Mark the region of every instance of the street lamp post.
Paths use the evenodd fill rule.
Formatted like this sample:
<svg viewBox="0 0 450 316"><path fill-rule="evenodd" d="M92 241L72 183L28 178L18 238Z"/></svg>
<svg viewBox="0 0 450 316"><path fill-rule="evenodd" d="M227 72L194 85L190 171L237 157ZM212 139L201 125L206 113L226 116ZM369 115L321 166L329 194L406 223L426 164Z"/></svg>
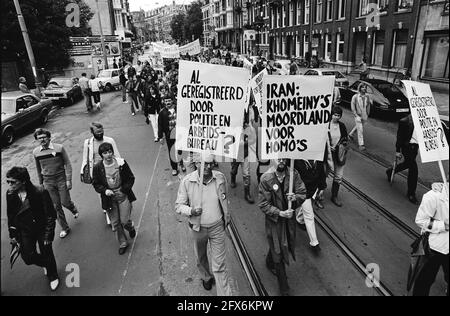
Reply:
<svg viewBox="0 0 450 316"><path fill-rule="evenodd" d="M37 94L40 98L41 94L41 86L42 86L39 78L37 74L37 69L33 51L29 37L27 29L24 18L21 11L20 5L18 0L14 0L14 4L16 9L17 14L19 23L22 33L24 39L25 45L34 77L37 93Z"/></svg>
<svg viewBox="0 0 450 316"><path fill-rule="evenodd" d="M98 4L98 0L96 0L96 5L98 17L99 23L100 32L101 40L101 44L103 53L104 61L104 69L108 69L108 65L106 49L105 44L102 27L101 21L100 12Z"/></svg>

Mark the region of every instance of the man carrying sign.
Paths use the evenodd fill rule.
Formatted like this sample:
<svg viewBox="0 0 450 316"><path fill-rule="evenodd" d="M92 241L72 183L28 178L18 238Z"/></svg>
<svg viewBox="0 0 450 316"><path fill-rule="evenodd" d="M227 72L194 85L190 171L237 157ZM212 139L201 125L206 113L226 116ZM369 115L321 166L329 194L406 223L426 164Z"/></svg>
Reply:
<svg viewBox="0 0 450 316"><path fill-rule="evenodd" d="M289 264L289 251L295 261L295 247L296 223L293 210L298 206L303 204L306 197L306 189L297 171L293 171L293 193L289 193L290 171L286 163L286 159L272 160L272 168L262 175L259 187L259 207L265 215L266 230L266 234L269 244L269 251L266 258L266 265L269 270L277 276L281 295L285 296L289 296L289 288L285 268L285 264ZM292 203L291 209L288 209L288 202Z"/></svg>

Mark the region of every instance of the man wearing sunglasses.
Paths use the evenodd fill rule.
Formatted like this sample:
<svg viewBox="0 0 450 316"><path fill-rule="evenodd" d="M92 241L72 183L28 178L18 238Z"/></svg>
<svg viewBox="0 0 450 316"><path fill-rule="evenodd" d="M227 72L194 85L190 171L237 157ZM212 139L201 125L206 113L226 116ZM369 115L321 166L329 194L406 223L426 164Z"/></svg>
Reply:
<svg viewBox="0 0 450 316"><path fill-rule="evenodd" d="M190 230L194 244L194 248L197 258L197 266L201 274L203 287L207 290L211 290L213 283L217 282L217 296L228 296L232 295L229 275L226 262L226 248L225 227L230 223L230 214L228 211L228 201L227 182L225 176L219 171L213 170L214 162L214 157L211 155L204 155L204 172L203 183L200 183L201 157L199 154L194 154L194 160L197 170L185 176L180 184L176 204L176 213L188 216ZM210 271L207 251L208 241L211 249L210 254L212 264L212 275Z"/></svg>
<svg viewBox="0 0 450 316"><path fill-rule="evenodd" d="M64 213L63 206L68 209L73 214L74 218L78 218L79 213L70 196L70 191L72 187L72 167L68 156L64 148L61 144L51 143L51 133L47 130L40 128L35 131L34 135L35 139L39 141L40 145L33 150L33 155L35 160L39 182L49 193L57 213L58 222L62 229L60 233L60 238L64 238L71 232Z"/></svg>

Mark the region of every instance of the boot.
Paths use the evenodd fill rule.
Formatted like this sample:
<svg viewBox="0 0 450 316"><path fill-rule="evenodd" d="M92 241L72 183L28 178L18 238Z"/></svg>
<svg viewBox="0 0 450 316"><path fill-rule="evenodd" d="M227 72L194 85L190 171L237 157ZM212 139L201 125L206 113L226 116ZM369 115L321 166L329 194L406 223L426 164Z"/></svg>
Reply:
<svg viewBox="0 0 450 316"><path fill-rule="evenodd" d="M236 188L236 176L235 174L231 174L231 182L230 184L231 188Z"/></svg>
<svg viewBox="0 0 450 316"><path fill-rule="evenodd" d="M342 207L342 203L339 201L338 197L338 193L340 184L337 182L333 182L332 187L332 195L331 200L336 206L341 207Z"/></svg>
<svg viewBox="0 0 450 316"><path fill-rule="evenodd" d="M244 191L245 189L245 200L250 204L254 204L254 201L250 193L250 188L249 186L245 186Z"/></svg>

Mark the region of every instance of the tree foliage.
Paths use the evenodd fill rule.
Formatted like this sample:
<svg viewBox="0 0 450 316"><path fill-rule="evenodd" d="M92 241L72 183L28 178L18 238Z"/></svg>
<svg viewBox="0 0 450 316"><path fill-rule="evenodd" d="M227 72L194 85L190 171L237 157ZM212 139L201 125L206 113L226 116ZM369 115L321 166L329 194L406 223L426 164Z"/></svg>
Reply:
<svg viewBox="0 0 450 316"><path fill-rule="evenodd" d="M203 16L201 8L203 7L201 1L196 1L191 4L188 9L186 18L185 29L186 41L190 42L193 38L198 39L202 37L203 31L203 21L202 23Z"/></svg>
<svg viewBox="0 0 450 316"><path fill-rule="evenodd" d="M89 6L82 0L20 0L21 10L27 27L37 66L39 68L43 67L47 69L60 68L67 66L70 62L70 57L68 51L71 46L69 39L70 36L91 36L91 31L88 23L93 15ZM1 3L1 17L2 21L1 36L1 50L3 59L17 60L18 59L28 59L27 54L14 4L12 0L3 0ZM66 5L75 2L80 6L80 27L68 27L66 24L66 17L68 13L65 11Z"/></svg>
<svg viewBox="0 0 450 316"><path fill-rule="evenodd" d="M186 17L184 13L180 13L176 15L172 18L171 25L171 37L176 41L181 43L185 40L184 29L185 27Z"/></svg>

